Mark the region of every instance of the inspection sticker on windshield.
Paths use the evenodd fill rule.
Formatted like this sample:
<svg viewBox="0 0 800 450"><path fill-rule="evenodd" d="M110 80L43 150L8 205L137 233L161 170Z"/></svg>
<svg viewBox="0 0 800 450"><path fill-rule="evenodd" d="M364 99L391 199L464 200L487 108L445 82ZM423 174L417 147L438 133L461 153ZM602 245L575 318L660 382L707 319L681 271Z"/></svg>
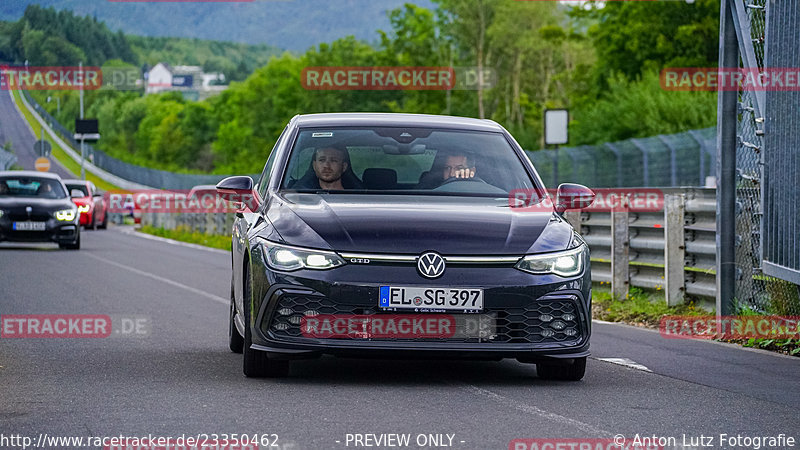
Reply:
<svg viewBox="0 0 800 450"><path fill-rule="evenodd" d="M380 286L379 307L394 310L413 310L417 312L438 312L447 311L475 312L483 310L483 289L469 288L422 287Z"/></svg>
<svg viewBox="0 0 800 450"><path fill-rule="evenodd" d="M19 231L41 231L46 229L46 222L13 222L13 229Z"/></svg>

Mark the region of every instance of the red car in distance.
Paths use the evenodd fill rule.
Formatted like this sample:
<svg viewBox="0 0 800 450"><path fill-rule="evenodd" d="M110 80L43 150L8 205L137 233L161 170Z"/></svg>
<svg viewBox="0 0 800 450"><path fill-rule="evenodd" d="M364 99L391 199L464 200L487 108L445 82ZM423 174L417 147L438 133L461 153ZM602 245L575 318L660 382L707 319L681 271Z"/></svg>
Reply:
<svg viewBox="0 0 800 450"><path fill-rule="evenodd" d="M63 180L70 193L73 201L76 205L80 214L79 223L86 229L106 229L108 220L106 203L103 196L91 181L79 180Z"/></svg>

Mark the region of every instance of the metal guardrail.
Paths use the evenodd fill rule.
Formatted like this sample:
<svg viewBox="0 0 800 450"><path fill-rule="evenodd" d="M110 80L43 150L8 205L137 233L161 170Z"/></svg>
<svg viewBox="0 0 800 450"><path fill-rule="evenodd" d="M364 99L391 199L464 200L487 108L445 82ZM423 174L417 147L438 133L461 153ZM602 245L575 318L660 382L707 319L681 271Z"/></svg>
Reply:
<svg viewBox="0 0 800 450"><path fill-rule="evenodd" d="M664 290L667 302L671 305L681 303L687 295L693 297L701 306L713 308L716 294L716 277L715 273L716 257L716 208L715 189L693 188L664 188L664 210L649 212L568 212L566 217L583 236L591 250L593 281L611 283L614 294L619 297L626 297L630 286L649 289Z"/></svg>

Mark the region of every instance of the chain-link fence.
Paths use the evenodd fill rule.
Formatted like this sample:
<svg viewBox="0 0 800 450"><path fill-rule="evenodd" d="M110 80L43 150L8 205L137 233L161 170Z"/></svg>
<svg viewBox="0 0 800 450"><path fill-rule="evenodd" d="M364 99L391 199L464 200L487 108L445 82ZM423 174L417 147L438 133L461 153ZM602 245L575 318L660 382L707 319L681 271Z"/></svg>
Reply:
<svg viewBox="0 0 800 450"><path fill-rule="evenodd" d="M716 132L714 127L675 134L625 140L618 142L559 149L527 152L546 185L554 188L561 182L579 183L592 187L680 187L705 186L707 177L713 175L716 162L715 141Z"/></svg>
<svg viewBox="0 0 800 450"><path fill-rule="evenodd" d="M720 232L720 297L718 304L723 313L751 310L768 314L800 315L800 287L787 281L765 275L762 264L763 254L762 242L778 234L792 239L791 231L784 228L769 227L765 231L763 222L765 202L772 202L777 192L768 192L769 197L762 199L765 175L764 156L766 152L785 152L787 157L773 166L774 172L770 176L797 190L799 170L788 164L799 150L796 146L773 147L765 145L765 117L769 117L769 98L785 100L790 93L741 89L737 92L721 93L736 102L735 109L720 108L721 160L731 149L726 145L725 134L733 135L735 125L735 157L729 161L736 166L729 183L725 179L726 161L721 161L719 218ZM800 23L783 20L798 6L793 0L724 0L723 5L723 42L728 41L721 59L724 67L736 67L736 62L730 63L734 57L740 69L765 73L765 67L791 67L781 53L797 49L797 39ZM770 132L779 136L789 133L796 133L797 121L788 121L783 129L772 128ZM772 204L777 208L796 208L798 197L784 198L781 205ZM770 44L767 39L790 40L790 45L783 47ZM732 233L727 232L724 226L727 217L734 217ZM800 102L795 102L787 108L796 114ZM788 249L796 259L800 249ZM769 9L779 7L785 10L781 14ZM726 195L726 191L733 194L732 203ZM729 263L728 253L733 257L733 268ZM780 65L771 64L769 60L780 61ZM768 23L767 14L772 14L772 20ZM785 240L772 246L784 245ZM796 57L794 67L799 65ZM721 105L727 101L722 97Z"/></svg>

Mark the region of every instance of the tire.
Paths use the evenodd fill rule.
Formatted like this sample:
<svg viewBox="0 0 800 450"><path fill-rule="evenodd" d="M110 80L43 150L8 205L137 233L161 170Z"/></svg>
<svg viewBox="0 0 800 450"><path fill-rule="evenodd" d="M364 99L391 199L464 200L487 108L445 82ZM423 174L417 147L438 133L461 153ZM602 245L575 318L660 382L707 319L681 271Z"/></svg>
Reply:
<svg viewBox="0 0 800 450"><path fill-rule="evenodd" d="M584 377L587 357L585 357L575 359L573 363L569 365L559 365L543 363L536 363L537 374L540 379L566 381L579 381Z"/></svg>
<svg viewBox="0 0 800 450"><path fill-rule="evenodd" d="M104 218L100 225L99 226L100 229L107 229L108 221L108 214L106 211L104 214Z"/></svg>
<svg viewBox="0 0 800 450"><path fill-rule="evenodd" d="M92 216L91 229L93 230L97 230L97 223L95 215L95 213L93 210Z"/></svg>
<svg viewBox="0 0 800 450"><path fill-rule="evenodd" d="M232 281L231 292L231 301L229 317L229 328L228 332L229 338L229 347L232 352L240 354L243 353L244 344L244 340L236 327L234 320L235 314L235 308L233 287L233 283Z"/></svg>
<svg viewBox="0 0 800 450"><path fill-rule="evenodd" d="M251 349L252 341L250 325L251 283L250 278L249 269L245 264L244 277L244 297L245 333L243 341L243 372L246 377L251 378L276 377L284 377L288 375L289 371L289 361L285 360L270 360L265 352Z"/></svg>

